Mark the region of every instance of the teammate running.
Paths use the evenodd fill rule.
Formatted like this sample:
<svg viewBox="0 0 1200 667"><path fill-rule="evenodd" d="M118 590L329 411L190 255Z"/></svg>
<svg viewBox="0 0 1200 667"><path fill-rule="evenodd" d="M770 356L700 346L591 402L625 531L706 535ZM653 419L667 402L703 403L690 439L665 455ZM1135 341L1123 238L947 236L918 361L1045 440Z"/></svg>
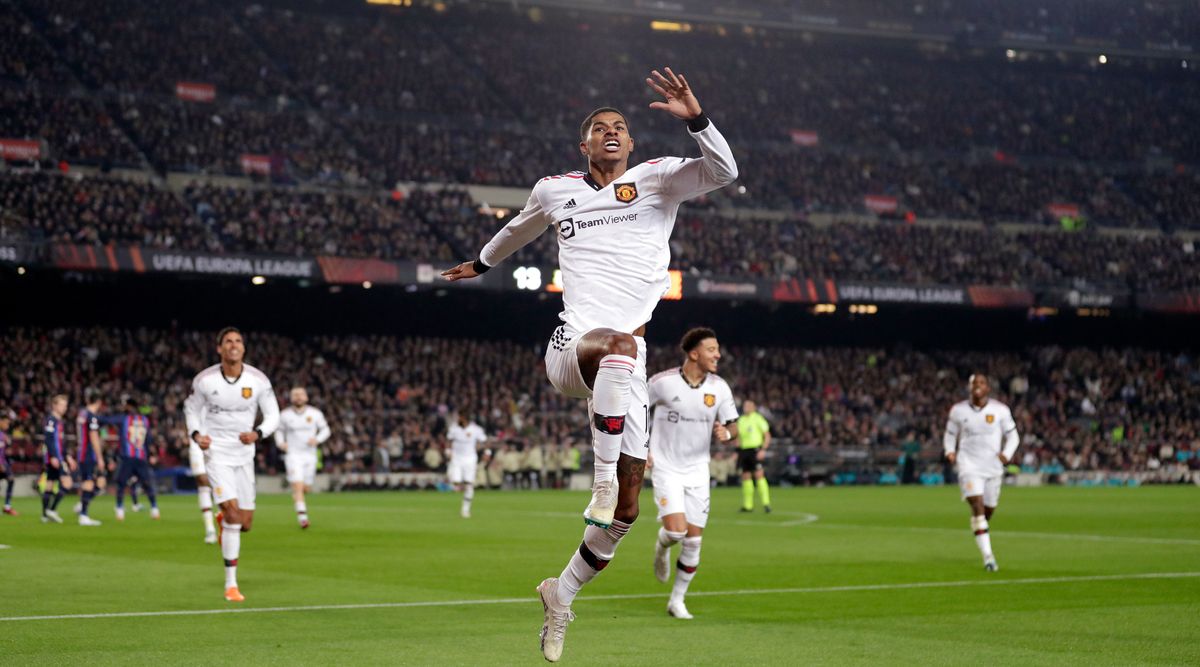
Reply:
<svg viewBox="0 0 1200 667"><path fill-rule="evenodd" d="M662 523L655 546L654 573L660 582L666 583L670 576L669 562L671 546L682 543L676 565L675 580L666 613L676 618L692 619L683 599L699 565L702 536L710 508L709 464L711 442L714 436L722 443L734 438L738 415L731 389L716 373L721 354L715 332L707 328L697 328L686 332L679 346L686 356L682 365L656 374L649 382L650 405L653 412L649 460L658 516Z"/></svg>
<svg viewBox="0 0 1200 667"><path fill-rule="evenodd" d="M448 429L446 436L451 445L451 454L447 469L448 480L458 492L463 492L463 497L460 512L461 518L470 518L479 454L479 448L488 438L482 427L471 421L465 411L460 410L455 424Z"/></svg>
<svg viewBox="0 0 1200 667"><path fill-rule="evenodd" d="M261 371L243 362L245 348L241 332L232 326L219 331L216 341L221 362L202 371L193 379L192 392L184 404L187 427L191 438L205 453L204 462L221 513L217 516L221 529L219 539L225 566L225 600L239 602L245 599L239 589L236 576L242 532L249 532L252 526L256 501L254 468L255 444L272 435L279 426L279 408L269 379ZM256 429L254 424L259 409L262 413L262 422Z"/></svg>
<svg viewBox="0 0 1200 667"><path fill-rule="evenodd" d="M317 468L317 447L331 436L331 432L325 417L321 410L308 404L308 397L305 387L296 386L289 391L290 408L280 414L280 426L275 438L277 447L285 453L286 478L291 487L297 519L301 529L307 529L310 525L307 509L305 493L311 492Z"/></svg>
<svg viewBox="0 0 1200 667"><path fill-rule="evenodd" d="M990 398L990 385L986 375L979 373L970 376L968 386L971 397L954 405L950 411L944 438L945 456L950 463L956 466L962 498L970 507L972 528L977 546L983 558L985 570L989 572L999 571L998 565L991 548L989 523L998 505L1005 465L1011 460L1019 444L1019 435L1010 409L1005 404Z"/></svg>

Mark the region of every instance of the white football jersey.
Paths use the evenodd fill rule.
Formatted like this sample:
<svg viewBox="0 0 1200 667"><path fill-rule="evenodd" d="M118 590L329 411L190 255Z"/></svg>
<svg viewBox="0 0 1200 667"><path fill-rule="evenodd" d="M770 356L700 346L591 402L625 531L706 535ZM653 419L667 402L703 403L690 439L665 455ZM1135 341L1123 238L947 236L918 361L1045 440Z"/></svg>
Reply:
<svg viewBox="0 0 1200 667"><path fill-rule="evenodd" d="M184 402L185 418L189 435L195 432L212 437L212 442L205 456L205 461L225 465L239 465L253 462L256 446L240 443L239 434L253 430L258 410L262 410L263 418L259 428L264 438L271 436L279 426L279 407L269 380L262 372L245 363L241 375L233 380L223 376L221 364L217 364L202 371L193 380L191 395Z"/></svg>
<svg viewBox="0 0 1200 667"><path fill-rule="evenodd" d="M275 436L276 442L286 444L286 455L316 455L316 445L310 445L309 441L315 439L318 444L325 442L330 436L330 430L322 411L310 405L306 405L299 410L292 408L284 409L280 416L279 428Z"/></svg>
<svg viewBox="0 0 1200 667"><path fill-rule="evenodd" d="M654 413L651 429L650 448L656 470L685 476L699 484L707 484L709 477L710 446L714 424L719 422L725 425L738 419L738 414L730 387L723 379L714 374L707 374L699 386L693 387L682 374L681 368L677 367L657 374L649 380L649 404Z"/></svg>
<svg viewBox="0 0 1200 667"><path fill-rule="evenodd" d="M471 421L465 428L455 423L447 431L447 438L451 444L452 457L456 459L465 459L478 458L477 446L487 440L486 432L477 424Z"/></svg>
<svg viewBox="0 0 1200 667"><path fill-rule="evenodd" d="M989 398L984 407L978 409L968 400L959 402L951 408L944 438L944 447L947 452L953 451L957 442L956 464L959 474L977 474L987 476L1003 475L1003 466L997 456L1003 451L1011 459L1018 441L1015 421L1007 405ZM1004 444L1007 435L1012 439L1011 451L1006 451Z"/></svg>
<svg viewBox="0 0 1200 667"><path fill-rule="evenodd" d="M732 183L738 175L734 158L722 134L710 123L703 131L689 132L699 145L703 158L661 157L637 165L603 188L588 173L577 171L545 178L535 185L524 209L487 243L479 256L485 265L494 266L540 235L548 227L553 227L558 237L564 308L560 317L572 331L581 333L603 327L630 333L650 320L657 302L671 286L668 271L670 256L669 240L681 202Z"/></svg>

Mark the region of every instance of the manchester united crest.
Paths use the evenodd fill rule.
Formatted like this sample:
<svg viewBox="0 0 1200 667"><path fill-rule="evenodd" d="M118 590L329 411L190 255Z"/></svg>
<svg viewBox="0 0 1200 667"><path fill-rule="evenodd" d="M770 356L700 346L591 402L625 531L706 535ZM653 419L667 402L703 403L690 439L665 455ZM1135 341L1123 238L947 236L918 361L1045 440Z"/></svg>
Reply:
<svg viewBox="0 0 1200 667"><path fill-rule="evenodd" d="M638 195L636 184L632 183L619 183L614 185L615 196L618 201L624 203L629 203L636 199Z"/></svg>
<svg viewBox="0 0 1200 667"><path fill-rule="evenodd" d="M715 404L716 396L712 394L704 394L703 400L706 407L713 407Z"/></svg>
<svg viewBox="0 0 1200 667"><path fill-rule="evenodd" d="M994 423L995 419L994 415L990 414L985 415L986 423L990 424Z"/></svg>
<svg viewBox="0 0 1200 667"><path fill-rule="evenodd" d="M244 399L249 399L253 396L253 391L251 387L243 387L241 390L241 394Z"/></svg>

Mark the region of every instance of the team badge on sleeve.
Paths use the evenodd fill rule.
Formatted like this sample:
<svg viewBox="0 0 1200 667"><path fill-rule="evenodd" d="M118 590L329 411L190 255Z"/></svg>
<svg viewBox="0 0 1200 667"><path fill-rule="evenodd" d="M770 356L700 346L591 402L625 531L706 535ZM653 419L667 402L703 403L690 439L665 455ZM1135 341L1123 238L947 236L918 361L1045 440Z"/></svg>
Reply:
<svg viewBox="0 0 1200 667"><path fill-rule="evenodd" d="M714 394L704 394L703 400L706 407L712 407L715 405L716 397Z"/></svg>
<svg viewBox="0 0 1200 667"><path fill-rule="evenodd" d="M614 191L617 200L623 203L629 203L636 199L638 195L636 184L632 183L619 183L614 185Z"/></svg>
<svg viewBox="0 0 1200 667"><path fill-rule="evenodd" d="M989 414L985 415L986 423L990 424L994 423L995 419L995 415Z"/></svg>
<svg viewBox="0 0 1200 667"><path fill-rule="evenodd" d="M241 391L241 395L242 395L244 399L249 399L253 396L253 391L251 387L243 387Z"/></svg>

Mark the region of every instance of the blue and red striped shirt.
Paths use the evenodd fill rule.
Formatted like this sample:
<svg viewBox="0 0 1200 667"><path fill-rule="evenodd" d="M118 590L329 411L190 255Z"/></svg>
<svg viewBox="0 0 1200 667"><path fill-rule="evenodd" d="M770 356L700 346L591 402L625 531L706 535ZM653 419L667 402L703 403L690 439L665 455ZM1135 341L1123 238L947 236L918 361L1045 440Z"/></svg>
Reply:
<svg viewBox="0 0 1200 667"><path fill-rule="evenodd" d="M43 463L49 465L51 458L57 458L61 465L65 460L65 453L63 423L60 419L52 415L47 417L44 428L45 445L43 455Z"/></svg>
<svg viewBox="0 0 1200 667"><path fill-rule="evenodd" d="M125 414L100 418L101 422L119 427L119 451L122 459L149 460L149 444L151 440L149 417L139 414Z"/></svg>
<svg viewBox="0 0 1200 667"><path fill-rule="evenodd" d="M84 407L79 411L76 421L78 448L77 461L81 463L96 462L96 452L91 443L91 433L99 431L99 420L96 414Z"/></svg>

